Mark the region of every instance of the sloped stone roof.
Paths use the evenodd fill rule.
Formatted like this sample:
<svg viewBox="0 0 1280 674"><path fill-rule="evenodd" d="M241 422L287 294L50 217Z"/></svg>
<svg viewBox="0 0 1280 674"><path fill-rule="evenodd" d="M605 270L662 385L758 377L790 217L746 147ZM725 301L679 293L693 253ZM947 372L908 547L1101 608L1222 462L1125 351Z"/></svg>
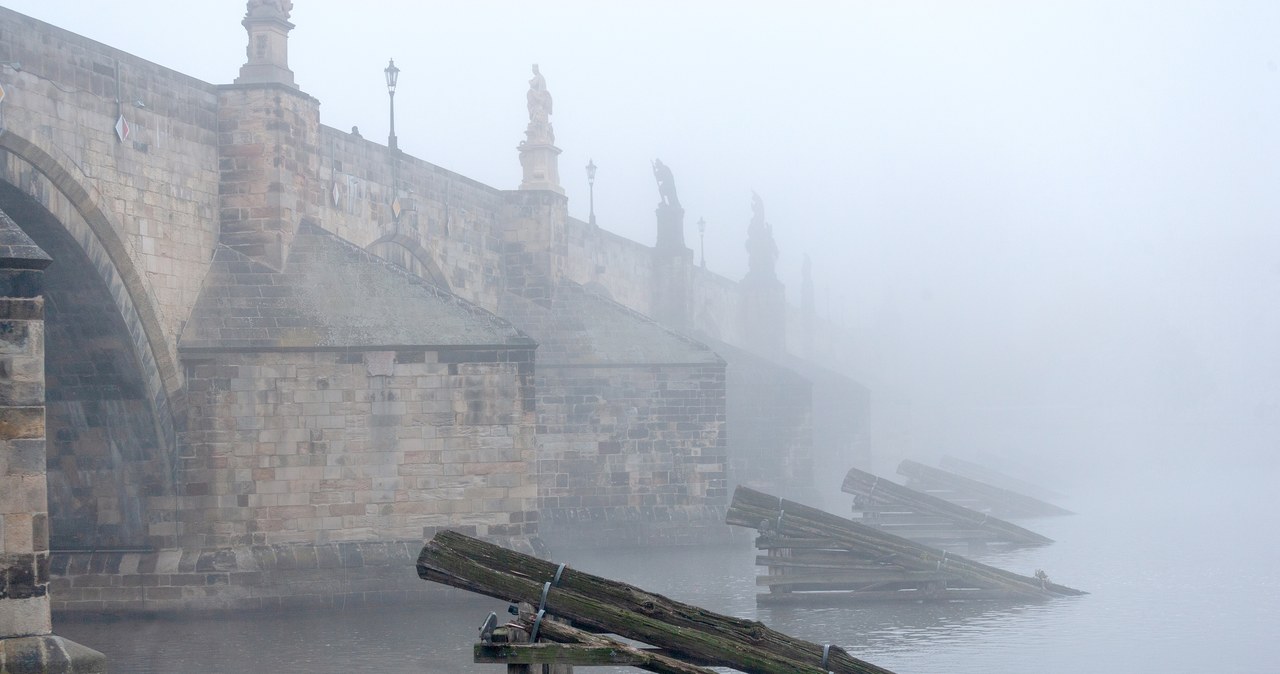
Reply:
<svg viewBox="0 0 1280 674"><path fill-rule="evenodd" d="M0 210L0 260L4 260L5 266L13 268L43 269L51 262L51 258L2 210Z"/></svg>
<svg viewBox="0 0 1280 674"><path fill-rule="evenodd" d="M699 333L698 338L702 340L725 361L730 371L750 371L767 374L769 379L795 386L808 386L812 383L807 376L790 365L749 351Z"/></svg>
<svg viewBox="0 0 1280 674"><path fill-rule="evenodd" d="M180 338L180 350L355 348L411 346L487 346L531 348L535 343L505 320L434 286L316 226L303 223L292 242L283 273L257 263L230 248L218 247L190 319Z"/></svg>
<svg viewBox="0 0 1280 674"><path fill-rule="evenodd" d="M510 293L504 295L499 302L499 314L533 337L539 344L537 360L539 366L680 364L681 365L723 363L716 353L699 342L669 330L656 322L609 299L590 293L577 283L563 282L556 286L550 308Z"/></svg>

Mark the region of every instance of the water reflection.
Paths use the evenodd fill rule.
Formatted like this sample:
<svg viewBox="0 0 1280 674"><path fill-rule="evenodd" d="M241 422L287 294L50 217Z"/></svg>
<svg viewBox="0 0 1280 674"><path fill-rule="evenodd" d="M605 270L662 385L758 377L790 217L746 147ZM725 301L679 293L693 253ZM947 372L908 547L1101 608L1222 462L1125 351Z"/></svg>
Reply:
<svg viewBox="0 0 1280 674"><path fill-rule="evenodd" d="M1280 558L1270 537L1258 534L1273 529L1273 509L1264 489L1236 490L1217 502L1179 500L1180 484L1166 493L1144 490L1141 501L1116 501L1091 513L1073 503L1064 504L1082 514L1035 523L1034 529L1057 540L1053 546L987 553L981 560L1025 575L1043 567L1055 581L1092 592L1089 596L1061 598L1033 604L990 602L884 604L832 607L780 606L756 609L755 550L749 545L689 550L655 549L557 551L552 560L730 615L761 620L778 630L815 642L839 644L857 656L903 674L1012 672L1061 673L1080 671L1257 672L1274 668L1275 606L1280 605L1280 578L1270 560ZM111 618L93 621L56 617L57 632L108 653L113 672L381 672L500 673L502 666L472 664L471 649L480 623L491 610L503 615L505 602L466 595L413 605L187 617ZM631 672L635 670L592 668L590 672Z"/></svg>

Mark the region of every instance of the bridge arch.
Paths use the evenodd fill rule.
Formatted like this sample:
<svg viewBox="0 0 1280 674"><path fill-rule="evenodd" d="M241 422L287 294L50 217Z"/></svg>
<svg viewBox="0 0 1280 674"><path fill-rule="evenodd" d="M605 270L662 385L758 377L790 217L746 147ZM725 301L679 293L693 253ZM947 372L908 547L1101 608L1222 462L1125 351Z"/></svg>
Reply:
<svg viewBox="0 0 1280 674"><path fill-rule="evenodd" d="M9 129L0 131L0 147L9 157L0 157L0 206L55 260L46 273L46 380L51 538L55 547L92 548L172 544L172 540L157 540L151 526L165 517L148 507L148 498L173 494L177 433L183 383L155 306L140 274L91 180L74 165Z"/></svg>
<svg viewBox="0 0 1280 674"><path fill-rule="evenodd" d="M425 280L442 289L451 291L445 275L429 250L422 246L418 239L401 233L386 234L365 247L370 253L398 265Z"/></svg>

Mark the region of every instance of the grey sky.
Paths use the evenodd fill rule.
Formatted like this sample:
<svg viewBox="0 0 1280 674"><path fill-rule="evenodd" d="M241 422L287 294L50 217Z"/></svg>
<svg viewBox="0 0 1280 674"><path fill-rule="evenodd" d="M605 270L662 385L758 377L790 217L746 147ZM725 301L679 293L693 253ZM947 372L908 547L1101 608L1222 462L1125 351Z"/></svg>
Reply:
<svg viewBox="0 0 1280 674"><path fill-rule="evenodd" d="M706 217L708 266L736 280L746 271L745 237L752 188L761 193L781 251L779 274L795 301L803 253L812 255L820 311L853 328L867 367L937 410L930 423L973 422L984 410L1089 408L1078 413L1095 419L1117 409L1175 417L1253 423L1280 419L1280 316L1280 190L1280 4L1268 2L541 2L295 1L289 60L302 89L320 99L323 123L385 140L388 102L381 72L390 56L402 70L397 96L397 135L404 151L500 188L516 187L530 63L538 63L555 98L554 123L571 214L586 219L586 159L597 162L596 211L602 227L651 244L657 195L648 162L657 156L673 169L686 212L686 241L697 251L696 220ZM8 0L9 7L213 83L231 82L244 58L243 2Z"/></svg>

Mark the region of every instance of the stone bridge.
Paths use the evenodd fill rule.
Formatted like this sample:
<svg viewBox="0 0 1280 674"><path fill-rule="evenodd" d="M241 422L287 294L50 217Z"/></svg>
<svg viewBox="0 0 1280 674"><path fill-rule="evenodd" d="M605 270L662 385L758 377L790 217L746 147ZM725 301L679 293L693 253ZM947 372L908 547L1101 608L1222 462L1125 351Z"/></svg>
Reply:
<svg viewBox="0 0 1280 674"><path fill-rule="evenodd" d="M14 409L42 405L48 519L36 493L16 488L37 480L11 442L40 440L29 434L0 439L0 555L29 554L57 609L259 606L393 598L424 590L407 564L423 537L448 526L526 549L565 544L684 543L727 538L721 518L730 486L742 482L812 501L814 462L835 461L838 472L866 457L868 393L815 348L813 312L788 308L770 260L737 283L697 267L683 239L683 210L666 200L656 211L657 245L647 247L567 216L549 121L531 114L520 189L493 188L361 137L322 125L318 102L296 86L287 61L288 13L276 3L251 2L243 20L251 49L232 84L208 84L0 7L0 210L52 261L43 272L43 316L26 316L24 339L43 337L44 370L18 358L14 339L0 360L6 387L31 394L0 400ZM21 282L11 282L6 296L32 303ZM787 342L804 345L804 359L788 354Z"/></svg>

